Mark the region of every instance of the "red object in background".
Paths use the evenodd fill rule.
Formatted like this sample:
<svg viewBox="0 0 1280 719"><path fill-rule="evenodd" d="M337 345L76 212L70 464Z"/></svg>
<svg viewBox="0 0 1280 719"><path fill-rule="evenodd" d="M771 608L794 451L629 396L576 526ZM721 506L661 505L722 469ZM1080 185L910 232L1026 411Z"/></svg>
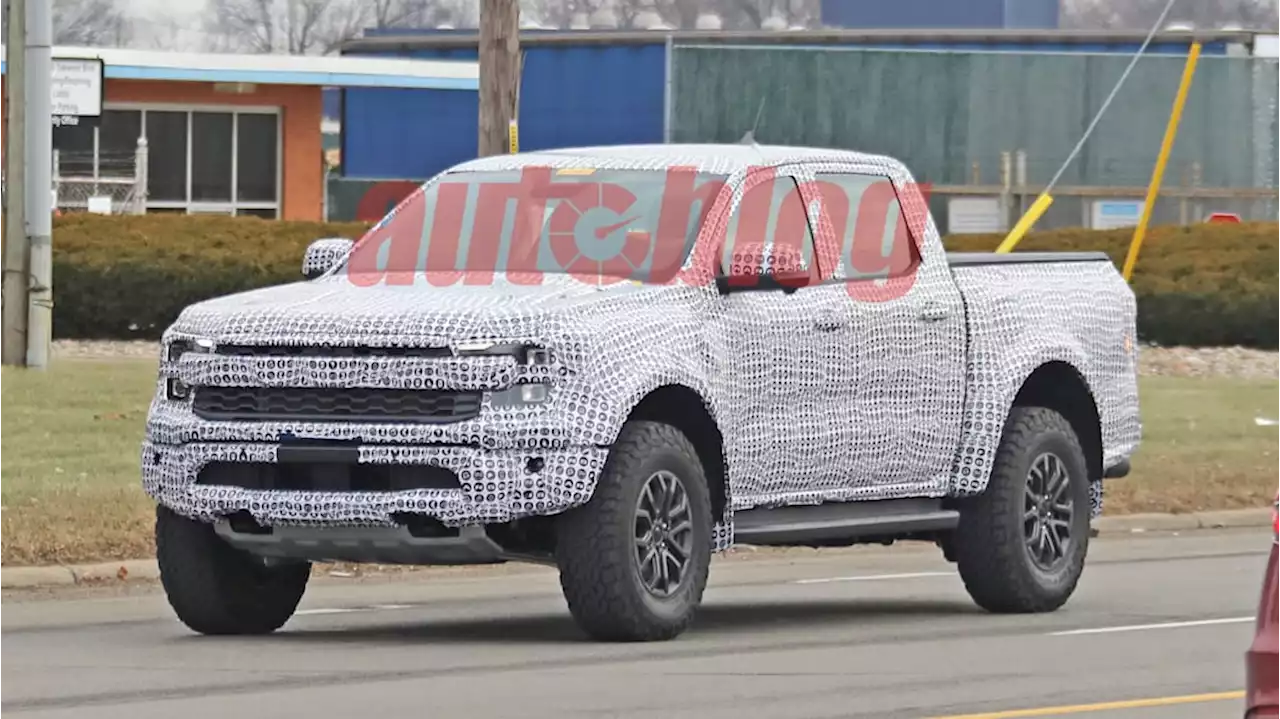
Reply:
<svg viewBox="0 0 1280 719"><path fill-rule="evenodd" d="M1210 214L1206 219L1205 222L1210 223L1240 223L1241 220L1238 214L1232 213L1215 212Z"/></svg>
<svg viewBox="0 0 1280 719"><path fill-rule="evenodd" d="M420 187L424 183L411 181L384 181L376 184L369 188L361 198L355 212L355 221L378 222L393 208Z"/></svg>
<svg viewBox="0 0 1280 719"><path fill-rule="evenodd" d="M1277 656L1280 651L1280 622L1278 618L1280 599L1277 578L1278 547L1280 547L1280 497L1273 511L1273 538L1259 605L1254 639L1246 655L1246 719L1276 718L1280 713L1280 697Z"/></svg>

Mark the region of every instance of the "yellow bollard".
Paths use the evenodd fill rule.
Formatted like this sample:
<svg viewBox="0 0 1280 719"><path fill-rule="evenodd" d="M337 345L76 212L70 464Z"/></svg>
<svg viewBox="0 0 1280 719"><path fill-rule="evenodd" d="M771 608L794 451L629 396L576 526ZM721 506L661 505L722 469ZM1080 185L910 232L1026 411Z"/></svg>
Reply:
<svg viewBox="0 0 1280 719"><path fill-rule="evenodd" d="M1168 158L1173 146L1186 99L1201 49L1200 42L1194 42L1190 49L1168 123L1160 151L1146 197L1139 223L1136 227L1122 273L1126 283L1130 280L1136 263L1139 251L1145 236L1159 191Z"/></svg>
<svg viewBox="0 0 1280 719"><path fill-rule="evenodd" d="M1041 194L1013 228L995 251L997 253L1009 253L1020 242L1023 237L1047 210L1052 203L1054 198L1047 194Z"/></svg>

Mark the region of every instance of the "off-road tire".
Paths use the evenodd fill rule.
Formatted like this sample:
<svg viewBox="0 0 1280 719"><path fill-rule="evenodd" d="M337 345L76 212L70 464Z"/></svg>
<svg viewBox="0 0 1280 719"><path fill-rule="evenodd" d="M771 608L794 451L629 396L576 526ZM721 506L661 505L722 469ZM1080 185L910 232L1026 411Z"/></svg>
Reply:
<svg viewBox="0 0 1280 719"><path fill-rule="evenodd" d="M656 641L673 639L688 628L701 601L709 572L712 522L708 486L702 466L691 442L675 427L649 420L626 423L613 447L589 502L565 513L558 518L556 556L564 596L574 620L591 638L602 641ZM692 550L685 579L671 597L657 597L646 589L639 575L635 544L636 509L641 490L652 475L664 469L679 478L689 502L693 525Z"/></svg>
<svg viewBox="0 0 1280 719"><path fill-rule="evenodd" d="M970 596L981 608L994 613L1034 613L1054 611L1064 605L1076 588L1084 567L1090 529L1088 464L1075 431L1062 415L1049 408L1014 406L1007 420L987 488L979 495L960 501L960 522L950 542L961 578ZM1051 572L1036 565L1027 549L1024 528L1025 494L1030 470L1035 459L1045 452L1052 452L1063 462L1069 482L1067 490L1074 506L1069 523L1070 541L1065 554Z"/></svg>
<svg viewBox="0 0 1280 719"><path fill-rule="evenodd" d="M157 507L155 533L157 556L161 581L170 604L181 622L193 631L208 635L246 635L270 633L281 627L293 614L304 593L310 574L310 563L302 563L268 566L252 555L235 548L217 536L212 525L184 517L161 505Z"/></svg>

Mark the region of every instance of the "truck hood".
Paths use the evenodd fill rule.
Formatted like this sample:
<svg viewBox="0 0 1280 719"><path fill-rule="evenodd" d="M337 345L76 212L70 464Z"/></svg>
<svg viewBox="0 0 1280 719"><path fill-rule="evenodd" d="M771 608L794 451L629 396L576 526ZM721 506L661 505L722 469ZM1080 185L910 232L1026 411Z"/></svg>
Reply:
<svg viewBox="0 0 1280 719"><path fill-rule="evenodd" d="M599 288L566 276L545 276L540 285L516 285L498 278L487 285L434 287L420 279L413 286L358 286L341 276L270 287L216 298L188 306L166 334L206 337L220 343L315 343L437 346L464 339L554 340L558 328L577 324L566 320L574 313L605 311L619 300L670 289L622 282Z"/></svg>

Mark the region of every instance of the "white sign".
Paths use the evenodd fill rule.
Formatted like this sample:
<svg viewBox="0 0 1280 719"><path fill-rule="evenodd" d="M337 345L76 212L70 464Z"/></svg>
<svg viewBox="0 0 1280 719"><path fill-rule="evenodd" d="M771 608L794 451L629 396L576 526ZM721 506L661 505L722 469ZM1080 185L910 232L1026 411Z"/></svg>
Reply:
<svg viewBox="0 0 1280 719"><path fill-rule="evenodd" d="M1254 50L1253 54L1258 57L1267 57L1271 58L1280 57L1280 35L1257 35L1254 39Z"/></svg>
<svg viewBox="0 0 1280 719"><path fill-rule="evenodd" d="M1145 202L1134 200L1095 200L1092 205L1091 228L1102 230L1136 226L1140 221Z"/></svg>
<svg viewBox="0 0 1280 719"><path fill-rule="evenodd" d="M948 234L988 234L1001 232L1005 230L999 199L995 197L955 197L948 200Z"/></svg>
<svg viewBox="0 0 1280 719"><path fill-rule="evenodd" d="M88 212L96 214L110 215L112 208L112 200L111 196L92 196L87 199L87 208Z"/></svg>
<svg viewBox="0 0 1280 719"><path fill-rule="evenodd" d="M103 62L97 59L54 58L53 62L52 83L52 113L55 125L78 125L80 117L100 117L102 110L103 84Z"/></svg>

